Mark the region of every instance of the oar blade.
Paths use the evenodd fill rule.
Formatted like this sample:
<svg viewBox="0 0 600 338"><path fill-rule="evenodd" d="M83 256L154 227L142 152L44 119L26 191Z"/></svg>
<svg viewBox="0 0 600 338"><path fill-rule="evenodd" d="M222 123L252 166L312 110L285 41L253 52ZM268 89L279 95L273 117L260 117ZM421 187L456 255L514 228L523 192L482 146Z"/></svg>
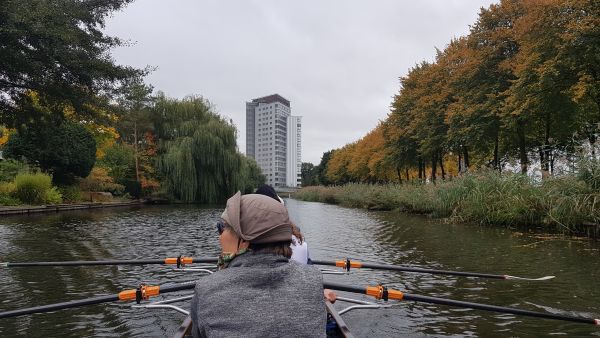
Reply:
<svg viewBox="0 0 600 338"><path fill-rule="evenodd" d="M509 275L505 275L505 279L510 280L514 280L533 281L544 281L548 280L553 279L556 277L554 276L545 276L538 278L530 278L515 276Z"/></svg>

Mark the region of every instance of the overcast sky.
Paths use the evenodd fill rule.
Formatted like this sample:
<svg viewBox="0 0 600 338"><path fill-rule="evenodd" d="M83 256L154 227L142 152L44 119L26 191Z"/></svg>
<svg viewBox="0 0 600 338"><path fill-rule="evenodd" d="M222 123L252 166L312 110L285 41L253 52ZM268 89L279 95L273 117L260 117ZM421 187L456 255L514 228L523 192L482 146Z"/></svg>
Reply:
<svg viewBox="0 0 600 338"><path fill-rule="evenodd" d="M245 102L255 98L277 93L291 101L292 114L303 116L302 139L302 161L318 164L323 152L340 147L363 136L387 116L392 98L399 90L399 78L418 62L433 59L436 47L443 48L451 38L468 34L469 26L475 22L480 9L498 1L488 0L329 0L175 0L138 0L108 20L106 30L110 34L130 41L132 45L114 50L113 54L118 63L142 67L148 65L158 68L146 78L148 83L172 97L180 98L192 94L201 95L213 103L220 114L233 120L238 129L238 146L245 153Z"/></svg>

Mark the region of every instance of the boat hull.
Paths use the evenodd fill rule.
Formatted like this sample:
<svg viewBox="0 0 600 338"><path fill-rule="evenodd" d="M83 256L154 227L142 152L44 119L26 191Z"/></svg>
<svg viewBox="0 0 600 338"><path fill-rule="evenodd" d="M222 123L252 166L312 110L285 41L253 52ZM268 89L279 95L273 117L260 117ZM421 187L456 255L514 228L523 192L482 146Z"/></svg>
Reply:
<svg viewBox="0 0 600 338"><path fill-rule="evenodd" d="M332 303L327 300L326 305L327 311L330 317L333 318L335 324L333 328L327 332L327 337L336 338L338 337L343 338L354 338L350 331L347 325L335 309ZM192 324L191 317L187 316L178 329L172 337L175 338L182 338L191 337Z"/></svg>

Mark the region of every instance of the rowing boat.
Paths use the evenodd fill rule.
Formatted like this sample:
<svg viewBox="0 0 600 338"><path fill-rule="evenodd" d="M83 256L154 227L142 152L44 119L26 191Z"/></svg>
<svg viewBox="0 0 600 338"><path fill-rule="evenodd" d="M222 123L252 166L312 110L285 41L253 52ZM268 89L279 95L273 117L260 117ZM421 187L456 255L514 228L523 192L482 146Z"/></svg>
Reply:
<svg viewBox="0 0 600 338"><path fill-rule="evenodd" d="M327 337L332 338L352 338L354 337L351 333L347 325L340 315L331 302L326 301L326 307L328 315L327 330ZM184 338L191 337L192 323L191 317L187 316L182 323L175 333L172 337L175 338Z"/></svg>

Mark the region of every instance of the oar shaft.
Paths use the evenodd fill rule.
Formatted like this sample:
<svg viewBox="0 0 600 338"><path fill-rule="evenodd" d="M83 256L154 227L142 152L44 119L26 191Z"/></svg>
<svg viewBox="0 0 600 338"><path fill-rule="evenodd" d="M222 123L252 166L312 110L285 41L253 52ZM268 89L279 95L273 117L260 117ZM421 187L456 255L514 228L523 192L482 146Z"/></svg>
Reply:
<svg viewBox="0 0 600 338"><path fill-rule="evenodd" d="M495 312L543 318L590 324L598 325L597 319L586 318L555 314L532 311L515 308L506 307L477 303L461 301L427 296L410 294L404 294L404 300L408 300L417 302L421 302L444 305L462 307Z"/></svg>
<svg viewBox="0 0 600 338"><path fill-rule="evenodd" d="M59 261L37 262L10 262L0 263L0 266L11 267L44 267L89 266L99 266L122 265L140 265L163 264L176 264L173 262L167 262L166 259L135 259L133 260L109 260L87 261ZM193 263L215 263L219 259L216 257L191 257ZM171 261L178 259L176 258L170 258Z"/></svg>
<svg viewBox="0 0 600 338"><path fill-rule="evenodd" d="M2 312L0 314L0 319L20 316L32 314L37 313L42 313L55 311L65 309L89 305L99 304L104 303L111 302L119 300L118 295L111 295L107 296L102 296L80 300L52 304L34 307Z"/></svg>
<svg viewBox="0 0 600 338"><path fill-rule="evenodd" d="M475 309L487 311L504 313L534 317L589 324L600 325L600 320L591 318L586 318L539 312L507 307L470 302L434 297L412 294L404 294L400 297L404 300L444 305ZM365 288L358 287L335 283L324 282L324 288L355 293L367 294L367 289Z"/></svg>
<svg viewBox="0 0 600 338"><path fill-rule="evenodd" d="M101 296L79 300L58 303L22 309L0 312L0 319L20 316L38 313L42 313L90 305L112 302L121 300L118 293L114 295ZM192 289L196 286L195 282L190 283L186 283L170 286L160 287L160 293L166 293Z"/></svg>
<svg viewBox="0 0 600 338"><path fill-rule="evenodd" d="M336 283L324 282L323 285L325 289L330 289L340 291L344 291L353 293L366 294L366 289L363 287L359 287L342 284Z"/></svg>
<svg viewBox="0 0 600 338"><path fill-rule="evenodd" d="M505 275L490 274L473 272L467 272L444 270L409 267L394 265L365 263L354 261L350 261L351 268L365 268L385 270L407 272L422 273L446 275L486 278L493 279L507 279ZM343 261L312 260L312 263L317 265L336 266L341 267L347 268L347 262Z"/></svg>
<svg viewBox="0 0 600 338"><path fill-rule="evenodd" d="M362 263L362 267L365 268L377 269L386 270L407 272L424 273L434 274L449 275L470 277L474 277L494 279L506 279L505 275L490 274L473 272L466 272L446 270L431 269L408 267L397 266L393 265L379 264Z"/></svg>
<svg viewBox="0 0 600 338"><path fill-rule="evenodd" d="M57 266L55 267L64 266L91 266L114 265L133 265L156 264L165 264L164 259L148 259L146 260L111 260L89 261L59 261L37 262L29 262L7 263L6 264L7 267L50 267Z"/></svg>

